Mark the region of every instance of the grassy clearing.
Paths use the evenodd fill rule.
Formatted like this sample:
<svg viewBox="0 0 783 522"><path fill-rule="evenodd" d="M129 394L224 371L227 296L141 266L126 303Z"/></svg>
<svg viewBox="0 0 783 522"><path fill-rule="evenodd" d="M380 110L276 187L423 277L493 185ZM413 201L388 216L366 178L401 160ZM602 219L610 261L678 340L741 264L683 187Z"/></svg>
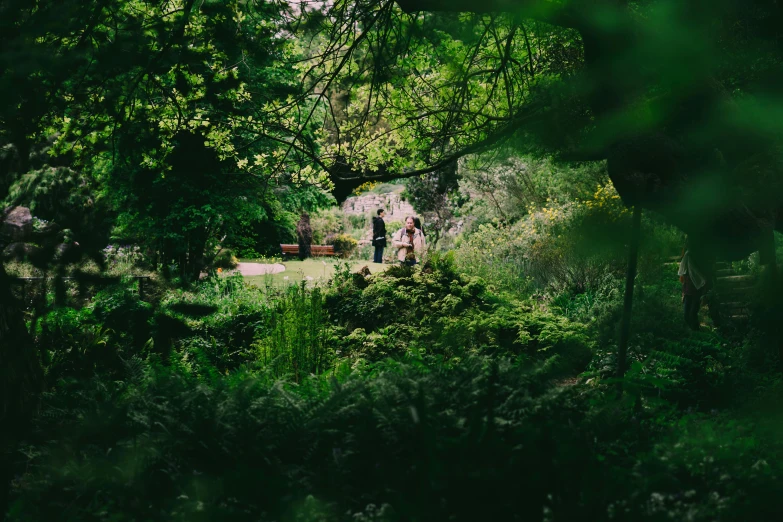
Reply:
<svg viewBox="0 0 783 522"><path fill-rule="evenodd" d="M245 282L261 286L283 286L287 284L299 282L304 279L310 278L314 281L324 281L333 276L335 260L327 258L315 258L302 261L294 260L281 262L287 269L282 273L246 277ZM352 272L356 272L366 265L372 274L387 269L388 264L379 265L369 261L349 261ZM245 262L259 262L254 260L241 260Z"/></svg>

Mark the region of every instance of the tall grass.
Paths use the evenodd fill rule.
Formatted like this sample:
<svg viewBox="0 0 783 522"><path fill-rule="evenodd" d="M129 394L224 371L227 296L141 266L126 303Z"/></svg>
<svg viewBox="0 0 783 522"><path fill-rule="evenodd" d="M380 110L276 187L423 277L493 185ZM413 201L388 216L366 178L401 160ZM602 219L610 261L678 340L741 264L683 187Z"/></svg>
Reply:
<svg viewBox="0 0 783 522"><path fill-rule="evenodd" d="M328 348L327 313L324 307L324 297L320 288L307 289L305 280L298 285L292 285L266 308L265 328L258 332L254 345L258 351L260 362L276 376L288 376L297 384L310 374L319 374L326 370L331 362L330 350Z"/></svg>

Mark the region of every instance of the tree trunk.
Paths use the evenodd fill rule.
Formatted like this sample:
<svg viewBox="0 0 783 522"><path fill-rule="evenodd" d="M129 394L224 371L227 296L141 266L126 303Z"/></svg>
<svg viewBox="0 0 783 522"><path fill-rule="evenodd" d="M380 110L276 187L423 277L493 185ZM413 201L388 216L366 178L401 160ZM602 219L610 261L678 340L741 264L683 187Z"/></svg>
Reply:
<svg viewBox="0 0 783 522"><path fill-rule="evenodd" d="M0 394L0 472L0 520L4 517L7 507L10 484L15 468L14 464L15 446L26 430L42 387L43 372L31 338L26 329L21 311L11 292L10 280L2 263L0 263Z"/></svg>
<svg viewBox="0 0 783 522"><path fill-rule="evenodd" d="M620 337L618 347L618 360L617 373L618 377L623 377L626 371L627 361L627 349L630 331L630 323L631 319L634 287L637 265L637 261L640 237L640 229L641 207L634 207L632 227L627 270L623 313L621 323Z"/></svg>
<svg viewBox="0 0 783 522"><path fill-rule="evenodd" d="M183 267L185 280L189 282L198 281L201 273L206 267L205 258L206 245L207 243L206 233L201 234L194 234L195 237L190 238L186 260L187 266Z"/></svg>
<svg viewBox="0 0 783 522"><path fill-rule="evenodd" d="M762 266L761 283L761 289L762 315L760 323L770 350L777 350L780 366L783 370L783 340L781 336L781 329L780 318L783 311L783 297L777 267L774 230L770 228L766 228L763 233L759 255L759 261Z"/></svg>
<svg viewBox="0 0 783 522"><path fill-rule="evenodd" d="M17 301L11 293L10 280L5 270L4 265L0 263L0 388L2 395L0 402L0 425L8 425L4 422L10 416L25 411L29 401L35 397L41 389L42 373L40 362L35 351L32 339L27 331L23 317Z"/></svg>
<svg viewBox="0 0 783 522"><path fill-rule="evenodd" d="M767 273L773 285L776 283L777 275L777 263L776 258L774 228L765 228L762 233L761 245L759 250L760 264L764 266L764 269Z"/></svg>

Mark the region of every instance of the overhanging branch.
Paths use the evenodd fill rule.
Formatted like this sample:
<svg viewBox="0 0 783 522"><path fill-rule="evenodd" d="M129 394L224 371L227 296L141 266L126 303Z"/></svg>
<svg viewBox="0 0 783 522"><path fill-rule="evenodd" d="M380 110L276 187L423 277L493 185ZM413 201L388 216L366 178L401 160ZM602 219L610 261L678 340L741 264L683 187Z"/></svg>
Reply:
<svg viewBox="0 0 783 522"><path fill-rule="evenodd" d="M541 0L395 0L403 12L470 12L482 14L487 13L509 13L525 18L529 18L564 27L579 28L579 17L574 15L573 3L566 0L561 1Z"/></svg>
<svg viewBox="0 0 783 522"><path fill-rule="evenodd" d="M370 172L357 171L349 164L339 162L329 169L330 176L335 185L334 195L339 201L348 195L353 188L369 181L377 181L381 182L418 176L435 172L451 164L465 156L484 152L498 146L507 140L526 124L537 118L542 117L541 106L535 105L527 108L524 112L511 119L508 125L483 139L458 150L436 162L423 168L401 172L384 168Z"/></svg>

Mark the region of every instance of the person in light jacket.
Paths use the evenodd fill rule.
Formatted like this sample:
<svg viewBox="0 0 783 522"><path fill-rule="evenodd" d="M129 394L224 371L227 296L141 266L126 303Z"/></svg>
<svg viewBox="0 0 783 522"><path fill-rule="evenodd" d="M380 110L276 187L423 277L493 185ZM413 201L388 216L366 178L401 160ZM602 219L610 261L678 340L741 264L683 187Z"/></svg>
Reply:
<svg viewBox="0 0 783 522"><path fill-rule="evenodd" d="M392 238L392 246L398 249L397 256L399 261L403 264L411 266L415 265L422 257L426 250L426 242L421 230L416 228L414 222L414 218L410 216L405 219L405 226L395 233Z"/></svg>
<svg viewBox="0 0 783 522"><path fill-rule="evenodd" d="M682 298L684 318L687 325L694 330L699 330L699 322L698 315L701 304L701 299L708 287L708 281L698 266L688 248L689 244L686 239L686 244L680 264L678 272L679 279L682 285Z"/></svg>
<svg viewBox="0 0 783 522"><path fill-rule="evenodd" d="M386 237L386 228L384 219L385 211L382 209L378 209L377 216L372 218L372 226L373 230L372 235L372 244L375 248L374 255L374 263L383 263L383 251L387 244Z"/></svg>

